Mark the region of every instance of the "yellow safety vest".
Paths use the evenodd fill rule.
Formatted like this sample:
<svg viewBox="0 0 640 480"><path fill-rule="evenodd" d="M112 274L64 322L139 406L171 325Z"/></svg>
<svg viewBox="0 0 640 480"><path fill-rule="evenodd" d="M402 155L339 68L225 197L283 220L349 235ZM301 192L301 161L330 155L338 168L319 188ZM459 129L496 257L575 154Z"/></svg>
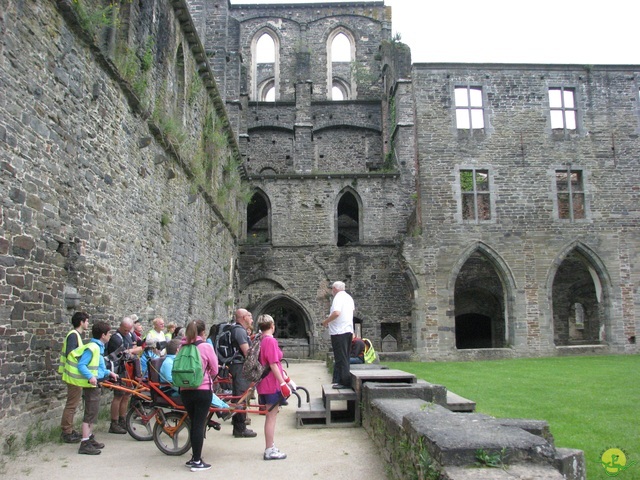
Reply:
<svg viewBox="0 0 640 480"><path fill-rule="evenodd" d="M65 366L62 379L67 383L85 388L94 388L95 386L90 384L88 379L81 374L78 368L78 362L84 351L88 349L92 351L92 356L91 360L87 366L90 372L97 377L99 367L100 347L94 342L89 342L88 344L81 346L69 353Z"/></svg>
<svg viewBox="0 0 640 480"><path fill-rule="evenodd" d="M371 341L369 339L363 338L363 342L365 343L364 360L365 363L374 363L376 360L377 356Z"/></svg>
<svg viewBox="0 0 640 480"><path fill-rule="evenodd" d="M60 364L58 370L58 374L64 374L65 367L67 360L66 349L67 351L67 344L69 336L74 333L78 336L78 347L83 346L82 338L80 334L76 329L71 329L73 330L69 331L64 340L60 357Z"/></svg>

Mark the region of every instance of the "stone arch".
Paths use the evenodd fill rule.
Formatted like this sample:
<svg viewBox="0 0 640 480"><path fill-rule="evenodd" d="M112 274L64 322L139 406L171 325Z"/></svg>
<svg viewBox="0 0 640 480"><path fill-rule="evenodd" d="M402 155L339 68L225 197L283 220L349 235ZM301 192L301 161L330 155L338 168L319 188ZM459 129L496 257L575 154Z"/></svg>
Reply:
<svg viewBox="0 0 640 480"><path fill-rule="evenodd" d="M264 102L271 102L275 101L275 78L272 77L265 80L259 85L257 89L257 96L256 100Z"/></svg>
<svg viewBox="0 0 640 480"><path fill-rule="evenodd" d="M347 100L351 99L351 92L350 83L342 78L334 77L332 84L332 95L331 93L332 100ZM339 91L342 98L336 98L335 91L336 88Z"/></svg>
<svg viewBox="0 0 640 480"><path fill-rule="evenodd" d="M592 249L580 241L574 241L565 247L558 255L552 264L547 279L547 289L551 314L554 342L556 346L605 344L617 342L612 336L610 303L611 281L604 263Z"/></svg>
<svg viewBox="0 0 640 480"><path fill-rule="evenodd" d="M246 208L247 213L246 224L246 239L248 243L269 243L271 240L271 204L268 196L261 188L255 188L252 196Z"/></svg>
<svg viewBox="0 0 640 480"><path fill-rule="evenodd" d="M332 101L333 97L332 93L335 79L343 78L340 81L345 91L351 92L349 97L344 99L356 99L356 85L351 74L351 63L356 59L356 44L355 37L348 27L341 25L332 29L329 33L326 40L327 64L327 99ZM350 44L350 62L333 62L333 52L334 40L341 35L344 35Z"/></svg>
<svg viewBox="0 0 640 480"><path fill-rule="evenodd" d="M514 294L516 287L512 273L499 254L482 242L477 242L465 250L454 266L449 283L449 291L453 293L453 301L455 317L455 329L456 349L501 348L515 344L514 311Z"/></svg>
<svg viewBox="0 0 640 480"><path fill-rule="evenodd" d="M338 195L336 199L335 213L335 236L334 241L337 246L342 246L350 244L357 244L361 242L363 237L363 214L362 201L358 193L352 187L345 187Z"/></svg>
<svg viewBox="0 0 640 480"><path fill-rule="evenodd" d="M255 283L262 281L266 281L272 284L279 290L289 290L289 287L287 283L284 279L277 275L263 272L265 271L260 271L260 272L246 279L246 281L241 284L240 289L242 291L246 290L250 286Z"/></svg>
<svg viewBox="0 0 640 480"><path fill-rule="evenodd" d="M313 334L312 316L308 308L295 298L285 293L279 293L263 300L251 309L256 320L262 314L269 314L274 318L276 325L275 335L286 358L303 358L314 357L316 346Z"/></svg>
<svg viewBox="0 0 640 480"><path fill-rule="evenodd" d="M267 93L264 87L268 85L271 80L273 82L272 86L274 89L274 101L279 99L280 95L279 89L280 79L280 49L281 41L277 31L267 26L264 26L256 31L252 37L251 42L251 99L258 101L263 101L259 93ZM274 59L273 63L258 63L258 45L264 35L267 35L273 41L274 55ZM262 87L259 92L260 85Z"/></svg>

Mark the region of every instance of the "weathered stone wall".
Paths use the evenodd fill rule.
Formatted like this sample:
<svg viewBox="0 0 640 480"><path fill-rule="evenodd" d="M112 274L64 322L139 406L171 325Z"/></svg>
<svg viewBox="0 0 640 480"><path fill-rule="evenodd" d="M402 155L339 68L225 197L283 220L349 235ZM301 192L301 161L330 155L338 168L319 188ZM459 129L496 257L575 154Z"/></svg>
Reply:
<svg viewBox="0 0 640 480"><path fill-rule="evenodd" d="M280 45L279 56L280 81L278 86L279 100L290 101L294 99L296 81L311 81L314 85L313 100L327 100L327 41L331 33L337 28L345 28L354 38L356 55L354 61L359 67L354 84L358 99L372 98L380 95L379 85L370 82L369 77L375 78L379 75L381 65L372 61L374 55L377 51L382 40L390 38L390 11L380 1L354 4L315 4L311 7L303 4L273 5L232 5L229 10L230 15L240 23L240 35L241 51L247 65L249 76L249 85L252 85L251 60L251 43L257 33L266 28L278 39ZM297 62L299 53L310 53L310 65L302 71L309 72L309 77L298 77Z"/></svg>
<svg viewBox="0 0 640 480"><path fill-rule="evenodd" d="M7 433L19 426L45 417L55 425L66 390L56 372L61 344L75 310L83 310L115 326L123 315L136 313L146 322L159 315L182 324L194 318L219 321L229 317L228 300L233 298L235 243L238 222L235 196L215 196L214 189L234 188L234 144L227 148L226 117L206 69L197 74L199 42L184 31L191 24L179 5L159 0L139 11L137 2L125 4L133 10L116 12L131 18L117 31L120 40L101 27L85 29L70 2L33 2L3 1L0 16L0 338L0 422ZM211 159L209 177L197 173L201 159ZM208 137L206 123L217 132L216 148ZM164 44L147 42L149 38L157 38L161 28ZM122 65L139 65L127 75ZM146 52L154 59L142 69ZM182 45L183 59L175 55Z"/></svg>
<svg viewBox="0 0 640 480"><path fill-rule="evenodd" d="M375 339L375 349L380 349L379 341L382 324L392 322L400 324L400 335L397 339L399 350L410 349L412 341L410 323L412 301L396 246L391 245L338 247L312 242L306 245L275 247L244 244L240 249L239 270L242 281L239 302L255 312L269 312L269 306L282 297L293 305L298 306L305 323L306 333L300 337L309 344L309 351L301 352L321 359L330 346L329 340L322 337L322 329L319 324L328 314L331 302L330 284L337 279L343 279L347 284L347 290L353 297L356 308L355 317L361 321L363 337ZM285 355L299 356L284 347Z"/></svg>
<svg viewBox="0 0 640 480"><path fill-rule="evenodd" d="M590 270L592 279L602 287L600 303L606 340L612 352L637 352L635 341L638 325L638 224L640 213L637 206L639 123L637 70L632 67L598 67L564 66L423 64L414 66L412 75L420 172L419 185L422 237L407 243L405 252L420 285L418 311L424 312L427 329L419 334L417 346L425 357L448 358L456 356L453 305L456 278L466 259L477 250L490 260L506 292L505 303L509 343L521 354L554 354L554 320L552 312L553 281L561 263L577 252ZM462 222L458 169L473 167L489 170L491 195L495 203L490 222ZM586 218L573 221L559 220L555 191L555 171L570 167L584 172ZM461 85L481 86L485 93L485 132L474 131L473 136L456 128L453 89ZM575 87L579 124L576 132L564 134L550 129L548 87ZM578 295L580 286L576 284L572 295Z"/></svg>

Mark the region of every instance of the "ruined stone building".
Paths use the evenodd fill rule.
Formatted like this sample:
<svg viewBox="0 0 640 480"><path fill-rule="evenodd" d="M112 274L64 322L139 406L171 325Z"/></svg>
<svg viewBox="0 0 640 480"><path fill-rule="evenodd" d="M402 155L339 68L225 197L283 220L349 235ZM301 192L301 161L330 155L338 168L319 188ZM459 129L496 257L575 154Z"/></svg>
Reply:
<svg viewBox="0 0 640 480"><path fill-rule="evenodd" d="M221 64L216 77L236 124L244 166L255 193L249 205L238 257L240 302L258 313L275 313L283 343L304 355L324 349L317 324L329 307L326 288L333 279L345 280L355 300L362 335L373 339L381 351L412 352L425 359L567 354L571 351L634 352L638 317L638 167L640 116L638 66L447 64L411 64L409 49L391 37L391 10L381 2L299 5L225 5L225 1L189 2L209 55ZM216 19L226 7L226 35L219 35ZM274 53L261 61L259 43L266 42ZM348 45L346 59L335 46L340 40Z"/></svg>
<svg viewBox="0 0 640 480"><path fill-rule="evenodd" d="M65 392L56 373L58 353L72 313L79 309L116 324L123 315L135 312L147 322L158 314L182 324L199 317L209 324L228 320L236 306L274 315L285 355L322 358L330 347L319 326L330 306L329 284L342 279L356 302L356 329L388 357L432 360L598 353L637 353L639 263L640 66L449 64L412 64L409 48L391 36L392 11L382 1L277 5L231 5L228 0L144 0L117 4L63 0L36 2L0 0L0 317L1 423L57 408Z"/></svg>

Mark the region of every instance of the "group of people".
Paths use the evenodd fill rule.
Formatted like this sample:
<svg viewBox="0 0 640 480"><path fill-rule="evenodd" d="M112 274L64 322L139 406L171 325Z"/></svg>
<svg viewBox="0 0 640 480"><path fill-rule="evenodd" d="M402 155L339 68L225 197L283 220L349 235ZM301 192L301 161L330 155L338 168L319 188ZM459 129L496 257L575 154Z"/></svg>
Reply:
<svg viewBox="0 0 640 480"><path fill-rule="evenodd" d="M175 323L168 323L166 333L164 320L158 317L153 320L153 327L144 337L142 325L135 315L124 317L113 335L110 326L106 321L97 321L89 328L89 314L77 311L71 318L72 328L65 337L60 358L59 372L67 387L67 398L61 421L62 440L67 443L80 443L78 454L99 455L105 444L96 440L93 429L98 417L101 392L99 382L108 378L116 381L126 373L123 361L116 363L115 371L109 370L104 356L118 352L121 357L150 355L159 356L165 355L171 360L164 369L164 377L171 378L169 368L179 348L187 344L195 344L198 349L205 374L202 383L197 388L179 388L179 395L190 420L191 459L185 465L193 471L204 471L212 467L201 458L210 405L214 402L213 383L220 369L212 338L205 338L206 325L201 319L188 322L183 337ZM256 323L261 337L259 361L267 374L257 383L258 401L266 410L264 426L265 448L263 456L265 460L285 459L286 455L275 446L276 419L280 407L292 393L293 384L282 367L283 354L274 335L276 327L274 319L269 315L260 315ZM345 283L338 281L331 285L333 298L329 315L321 324L329 329L334 357L333 388L350 388L350 352L352 348L354 300L345 290ZM254 326L252 313L241 307L235 313L235 323L241 327L232 329L232 343L238 352L229 365L232 382L232 395L237 398L244 394L251 384L242 374L244 361L251 347L251 332ZM130 396L127 392L115 389L111 407L111 421L109 433L122 434L127 433L125 420ZM251 438L257 436L256 432L248 428L246 414L236 410L232 418L234 438ZM84 402L84 413L81 432L73 430L74 414L82 398ZM91 336L89 342L83 344L83 333L90 330Z"/></svg>
<svg viewBox="0 0 640 480"><path fill-rule="evenodd" d="M183 336L178 334L179 326L168 324L164 333L165 323L162 318L153 319L153 329L143 338L141 322L134 316L124 317L113 335L107 322L97 321L89 328L89 314L77 311L71 319L72 328L65 337L61 354L59 371L67 387L67 398L61 421L62 440L67 443L80 443L78 454L98 455L105 446L94 438L93 429L98 417L101 392L99 382L108 378L115 381L127 374L122 360L111 371L104 357L115 352L121 358L141 356L145 353L174 359L179 348L187 344L195 344L200 354L204 375L202 383L196 388L179 388L179 396L190 419L191 458L185 465L193 471L207 470L212 467L201 458L209 409L214 400L213 383L218 373L218 359L212 344L206 341L206 325L201 319L188 322ZM279 460L287 457L275 445L276 418L280 407L291 394L291 382L281 364L283 353L274 337L275 321L270 315L261 315L256 322L261 335L259 361L269 373L257 384L258 402L266 408L264 428L265 448L263 456L264 460ZM240 353L229 366L232 380L232 395L239 398L251 384L242 374L243 362L251 346L250 332L253 327L253 316L247 309L240 308L235 313L235 322L244 328L234 328L233 342ZM125 420L130 396L126 391L115 389L111 407L111 419L109 433L122 434L127 433ZM246 415L237 409L232 418L234 438L252 438L258 434L248 428ZM84 414L81 434L73 429L74 414L82 398L84 402ZM91 334L89 342L83 344L83 333L90 330ZM165 370L165 377L171 374Z"/></svg>

